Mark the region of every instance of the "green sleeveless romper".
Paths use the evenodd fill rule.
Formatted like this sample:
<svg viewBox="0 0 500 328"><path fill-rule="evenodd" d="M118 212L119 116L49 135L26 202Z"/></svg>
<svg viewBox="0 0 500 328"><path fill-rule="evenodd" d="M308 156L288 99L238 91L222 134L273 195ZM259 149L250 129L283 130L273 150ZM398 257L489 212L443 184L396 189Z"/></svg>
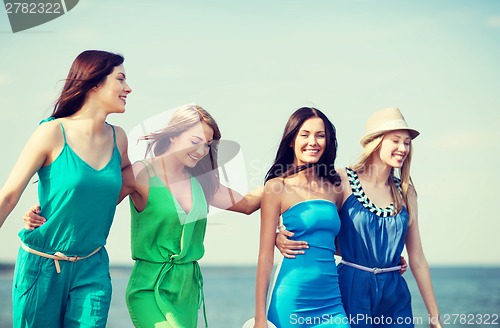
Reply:
<svg viewBox="0 0 500 328"><path fill-rule="evenodd" d="M146 207L143 211L138 212L130 200L131 218L131 236L132 258L136 261L127 287L126 298L129 312L135 327L168 328L196 328L198 321L198 310L202 304L205 316L203 289L203 280L198 261L204 254L204 238L206 229L207 203L201 186L195 177L190 177L193 203L190 213L185 213L163 182L155 173L150 163L142 161L148 171L149 179L149 194Z"/></svg>
<svg viewBox="0 0 500 328"><path fill-rule="evenodd" d="M53 162L38 171L38 196L41 208L41 213L47 220L42 226L33 230L22 230L19 234L21 241L30 248L47 254L62 253L67 256L87 256L98 248L102 247L97 253L88 258L75 262L59 261L61 272L57 273L53 260L30 253L20 248L16 264L13 285L13 319L14 327L51 327L105 327L111 299L111 283L109 273L109 258L104 247L113 220L122 182L121 175L121 156L116 143L115 134L112 157L106 166L99 170L94 169L76 154L67 143L64 128L61 124L64 141L63 150ZM50 118L41 122L54 119Z"/></svg>

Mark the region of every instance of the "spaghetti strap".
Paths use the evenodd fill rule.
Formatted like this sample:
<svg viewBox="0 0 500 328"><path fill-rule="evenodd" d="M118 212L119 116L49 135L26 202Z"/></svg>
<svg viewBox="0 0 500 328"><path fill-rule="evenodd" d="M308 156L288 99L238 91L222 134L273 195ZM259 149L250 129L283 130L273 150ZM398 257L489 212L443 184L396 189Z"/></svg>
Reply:
<svg viewBox="0 0 500 328"><path fill-rule="evenodd" d="M145 167L148 173L148 175L150 178L154 176L157 176L156 172L152 164L146 160L139 160L138 162L142 163ZM151 176L151 171L154 174L152 175Z"/></svg>
<svg viewBox="0 0 500 328"><path fill-rule="evenodd" d="M115 129L113 125L106 122L107 125L108 123L109 127L110 125L113 131L113 134L114 146L117 146L116 139L116 134Z"/></svg>
<svg viewBox="0 0 500 328"><path fill-rule="evenodd" d="M63 126L61 122L58 122L61 127L64 140L64 143L66 146L67 142L65 132L64 126Z"/></svg>

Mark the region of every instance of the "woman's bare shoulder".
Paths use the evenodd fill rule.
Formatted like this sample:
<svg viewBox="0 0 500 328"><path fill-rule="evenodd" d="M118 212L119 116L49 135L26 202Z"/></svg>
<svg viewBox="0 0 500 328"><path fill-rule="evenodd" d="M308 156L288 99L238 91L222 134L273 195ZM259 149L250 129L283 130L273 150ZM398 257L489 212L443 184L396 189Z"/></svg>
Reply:
<svg viewBox="0 0 500 328"><path fill-rule="evenodd" d="M272 190L276 191L279 189L276 189L278 186L280 191L283 188L284 184L284 179L281 177L275 177L277 178L273 178L265 182L264 189L266 191L268 191Z"/></svg>

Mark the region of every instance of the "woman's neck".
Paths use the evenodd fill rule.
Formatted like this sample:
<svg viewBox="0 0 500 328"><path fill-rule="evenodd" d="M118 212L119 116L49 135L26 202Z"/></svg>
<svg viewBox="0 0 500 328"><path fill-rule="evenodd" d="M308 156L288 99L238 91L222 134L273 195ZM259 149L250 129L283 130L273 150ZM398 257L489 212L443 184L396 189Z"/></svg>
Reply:
<svg viewBox="0 0 500 328"><path fill-rule="evenodd" d="M82 108L72 115L66 118L72 120L77 121L82 128L86 134L91 135L105 133L105 123L107 116L103 111L100 111L94 108L89 105L83 105Z"/></svg>
<svg viewBox="0 0 500 328"><path fill-rule="evenodd" d="M380 161L373 160L359 173L362 175L363 179L369 182L374 185L386 185L388 181L390 175L393 168L390 166L385 164Z"/></svg>
<svg viewBox="0 0 500 328"><path fill-rule="evenodd" d="M168 177L169 181L173 182L185 179L189 174L189 173L185 165L177 159L174 155L167 153L158 157L160 161L162 168L164 172Z"/></svg>
<svg viewBox="0 0 500 328"><path fill-rule="evenodd" d="M319 178L316 171L314 167L309 167L297 173L297 179L302 183L306 184L310 184L318 181Z"/></svg>

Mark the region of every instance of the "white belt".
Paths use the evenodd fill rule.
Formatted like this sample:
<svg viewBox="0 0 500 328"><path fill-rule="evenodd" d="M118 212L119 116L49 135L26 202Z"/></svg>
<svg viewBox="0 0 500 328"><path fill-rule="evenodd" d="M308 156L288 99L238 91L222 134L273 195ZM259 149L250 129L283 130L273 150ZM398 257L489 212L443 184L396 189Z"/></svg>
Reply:
<svg viewBox="0 0 500 328"><path fill-rule="evenodd" d="M398 271L401 269L401 265L385 268L373 268L367 267L353 263L346 261L342 259L343 260L340 260L341 263L354 268L365 271L370 272L374 274L378 274L387 272Z"/></svg>
<svg viewBox="0 0 500 328"><path fill-rule="evenodd" d="M56 252L54 255L45 253L32 249L23 243L21 243L21 247L28 252L39 256L51 259L53 259L55 264L57 274L61 272L59 262L60 260L64 261L75 262L88 258L97 253L101 248L102 247L99 247L91 253L89 255L82 257L75 256L69 257L60 252Z"/></svg>

